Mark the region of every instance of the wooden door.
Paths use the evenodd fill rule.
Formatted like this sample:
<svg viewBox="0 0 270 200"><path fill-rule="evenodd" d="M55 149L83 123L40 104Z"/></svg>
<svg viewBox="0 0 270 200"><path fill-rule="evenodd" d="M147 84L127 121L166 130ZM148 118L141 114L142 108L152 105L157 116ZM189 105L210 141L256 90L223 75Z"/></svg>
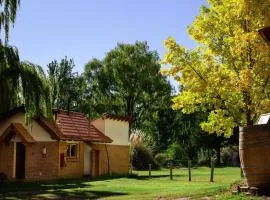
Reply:
<svg viewBox="0 0 270 200"><path fill-rule="evenodd" d="M99 151L97 150L95 150L95 175L98 176L99 176L99 170L100 172L99 167Z"/></svg>
<svg viewBox="0 0 270 200"><path fill-rule="evenodd" d="M99 166L100 168L99 161L100 161L99 156L99 151L97 150L92 150L91 153L91 172L92 172L91 174L93 177L101 175L98 173L100 173Z"/></svg>
<svg viewBox="0 0 270 200"><path fill-rule="evenodd" d="M91 148L87 145L85 143L84 148L84 175L88 175L87 176L91 174Z"/></svg>
<svg viewBox="0 0 270 200"><path fill-rule="evenodd" d="M16 179L24 179L25 177L25 145L21 142L17 142L16 145Z"/></svg>

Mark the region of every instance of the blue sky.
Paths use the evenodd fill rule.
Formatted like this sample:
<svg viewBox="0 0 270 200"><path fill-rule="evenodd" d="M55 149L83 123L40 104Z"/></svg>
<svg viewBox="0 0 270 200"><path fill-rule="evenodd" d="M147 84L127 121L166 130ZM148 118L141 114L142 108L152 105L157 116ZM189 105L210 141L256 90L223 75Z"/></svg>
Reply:
<svg viewBox="0 0 270 200"><path fill-rule="evenodd" d="M206 0L132 0L42 0L22 0L14 28L10 32L10 44L16 46L19 50L21 60L27 60L40 65L46 69L46 65L54 59L59 60L65 56L69 58L73 58L76 66L74 71L82 72L85 64L94 57L102 59L106 53L116 46L117 42L133 43L137 40L142 41L147 41L152 50L157 50L162 59L165 52L163 41L169 36L176 38L177 42L188 47L192 47L196 45L189 37L185 28L191 24L197 14L201 5L206 4Z"/></svg>

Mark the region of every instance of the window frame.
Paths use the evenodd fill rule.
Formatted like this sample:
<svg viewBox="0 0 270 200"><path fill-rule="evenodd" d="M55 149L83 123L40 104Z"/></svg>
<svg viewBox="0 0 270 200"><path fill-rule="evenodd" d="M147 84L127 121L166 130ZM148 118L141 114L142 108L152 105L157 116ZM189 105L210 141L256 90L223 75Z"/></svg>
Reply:
<svg viewBox="0 0 270 200"><path fill-rule="evenodd" d="M66 146L66 156L67 160L69 160L74 161L79 160L79 155L80 147L79 143L75 143L76 142L72 143L67 143ZM75 146L75 154L77 155L73 156L72 155L72 146Z"/></svg>

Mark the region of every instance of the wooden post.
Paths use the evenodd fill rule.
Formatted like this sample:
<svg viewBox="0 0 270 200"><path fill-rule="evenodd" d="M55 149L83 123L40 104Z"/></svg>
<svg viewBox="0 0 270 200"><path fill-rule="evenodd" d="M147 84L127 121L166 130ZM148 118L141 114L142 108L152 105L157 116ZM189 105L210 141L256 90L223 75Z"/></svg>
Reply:
<svg viewBox="0 0 270 200"><path fill-rule="evenodd" d="M151 178L151 164L149 164L149 178Z"/></svg>
<svg viewBox="0 0 270 200"><path fill-rule="evenodd" d="M170 165L170 180L173 180L173 174L172 169L173 171L172 166L172 162Z"/></svg>
<svg viewBox="0 0 270 200"><path fill-rule="evenodd" d="M213 182L214 172L214 161L215 160L211 159L211 171L210 182Z"/></svg>
<svg viewBox="0 0 270 200"><path fill-rule="evenodd" d="M191 181L191 160L188 160L188 167L189 177L189 181Z"/></svg>

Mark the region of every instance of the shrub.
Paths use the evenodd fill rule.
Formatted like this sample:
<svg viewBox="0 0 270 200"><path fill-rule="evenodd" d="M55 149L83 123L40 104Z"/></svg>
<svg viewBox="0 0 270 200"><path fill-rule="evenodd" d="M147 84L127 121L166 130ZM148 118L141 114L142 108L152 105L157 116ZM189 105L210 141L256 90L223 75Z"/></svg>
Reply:
<svg viewBox="0 0 270 200"><path fill-rule="evenodd" d="M167 154L163 153L159 153L155 155L155 159L159 166L163 167L167 167L168 165L168 161L169 159Z"/></svg>
<svg viewBox="0 0 270 200"><path fill-rule="evenodd" d="M4 182L8 179L6 175L4 173L0 173L0 184Z"/></svg>
<svg viewBox="0 0 270 200"><path fill-rule="evenodd" d="M221 161L223 165L228 166L239 166L239 161L238 148L234 146L227 146L229 147L225 147L221 149Z"/></svg>
<svg viewBox="0 0 270 200"><path fill-rule="evenodd" d="M180 166L187 166L187 163L189 159L187 154L182 146L178 143L172 143L174 144L170 145L166 152L168 156L169 160L173 161L172 162L172 164Z"/></svg>
<svg viewBox="0 0 270 200"><path fill-rule="evenodd" d="M216 156L214 151L210 149L206 150L202 149L198 152L198 165L201 166L206 166L210 167L211 163L211 159L214 159L214 162L216 162Z"/></svg>
<svg viewBox="0 0 270 200"><path fill-rule="evenodd" d="M159 167L157 163L154 159L150 151L143 145L138 145L134 146L132 154L132 165L135 170L146 170L149 168L149 164L151 164L151 168L155 170L158 169L159 169Z"/></svg>

